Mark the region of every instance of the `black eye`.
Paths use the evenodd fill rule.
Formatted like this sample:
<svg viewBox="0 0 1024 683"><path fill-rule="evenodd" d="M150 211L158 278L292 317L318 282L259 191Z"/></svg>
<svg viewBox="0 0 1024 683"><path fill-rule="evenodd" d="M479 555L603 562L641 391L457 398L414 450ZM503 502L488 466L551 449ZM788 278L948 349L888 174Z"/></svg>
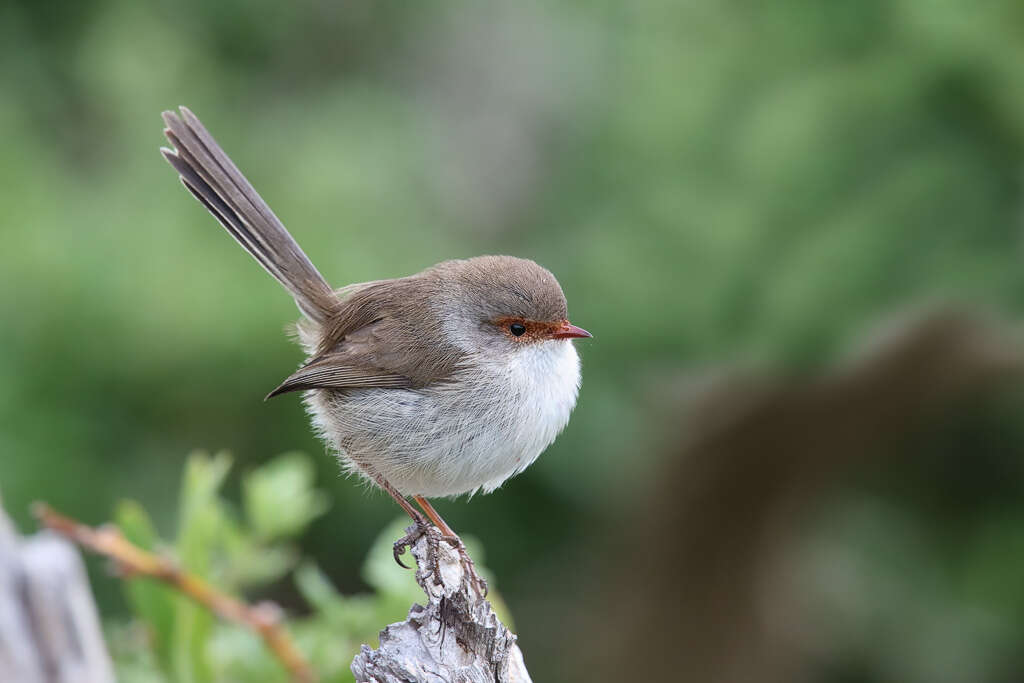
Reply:
<svg viewBox="0 0 1024 683"><path fill-rule="evenodd" d="M513 323L509 325L509 330L513 335L518 337L522 335L526 332L526 326L520 323Z"/></svg>

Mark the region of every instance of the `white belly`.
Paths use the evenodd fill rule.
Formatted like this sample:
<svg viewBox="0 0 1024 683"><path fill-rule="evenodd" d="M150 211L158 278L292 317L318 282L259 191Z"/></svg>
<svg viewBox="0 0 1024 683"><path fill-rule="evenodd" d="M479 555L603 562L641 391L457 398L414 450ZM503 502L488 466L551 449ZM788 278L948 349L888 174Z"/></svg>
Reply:
<svg viewBox="0 0 1024 683"><path fill-rule="evenodd" d="M580 364L574 346L565 339L538 343L520 351L500 366L490 363L486 372L463 372L452 382L419 390L366 389L337 392L319 390L307 393L306 401L318 430L351 469L365 475L371 467L404 494L432 497L491 491L532 463L565 426L576 401L580 379Z"/></svg>

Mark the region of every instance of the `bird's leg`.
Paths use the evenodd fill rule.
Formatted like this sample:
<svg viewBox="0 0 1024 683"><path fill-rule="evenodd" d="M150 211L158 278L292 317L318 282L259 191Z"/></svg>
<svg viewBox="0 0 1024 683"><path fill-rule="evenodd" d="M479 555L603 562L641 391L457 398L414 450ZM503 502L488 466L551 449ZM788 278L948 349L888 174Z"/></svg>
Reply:
<svg viewBox="0 0 1024 683"><path fill-rule="evenodd" d="M420 506L429 519L437 526L446 537L457 538L456 534L447 524L426 498L414 494L413 498Z"/></svg>
<svg viewBox="0 0 1024 683"><path fill-rule="evenodd" d="M442 538L450 543L457 549L464 566L477 593L481 597L486 597L488 590L487 582L476 572L474 563L468 554L463 543L459 537L441 517L426 498L415 494L413 498L442 533Z"/></svg>
<svg viewBox="0 0 1024 683"><path fill-rule="evenodd" d="M394 543L393 550L394 558L397 564L406 569L410 568L401 561L400 556L425 534L428 538L428 556L436 581L440 580L440 572L436 550L437 539L432 534L438 533L418 509L414 507L404 496L380 475L376 473L370 473L373 478L409 515L415 523L415 528Z"/></svg>

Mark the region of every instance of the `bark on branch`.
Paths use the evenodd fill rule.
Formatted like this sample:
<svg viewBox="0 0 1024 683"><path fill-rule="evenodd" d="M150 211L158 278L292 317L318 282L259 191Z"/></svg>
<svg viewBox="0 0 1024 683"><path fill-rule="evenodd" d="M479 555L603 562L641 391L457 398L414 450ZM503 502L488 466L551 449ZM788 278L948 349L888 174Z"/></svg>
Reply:
<svg viewBox="0 0 1024 683"><path fill-rule="evenodd" d="M114 677L111 662L105 646L99 620L83 565L73 546L53 533L43 532L26 539L19 537L0 507L0 681L24 683L113 683Z"/></svg>
<svg viewBox="0 0 1024 683"><path fill-rule="evenodd" d="M427 605L413 605L405 621L388 626L380 635L380 647L374 651L364 644L350 668L359 683L453 682L466 683L527 683L531 681L515 636L497 617L488 601L478 596L471 585L456 549L443 540L438 542L436 567L428 556L428 539L424 535L411 549L418 565L416 579L428 598Z"/></svg>

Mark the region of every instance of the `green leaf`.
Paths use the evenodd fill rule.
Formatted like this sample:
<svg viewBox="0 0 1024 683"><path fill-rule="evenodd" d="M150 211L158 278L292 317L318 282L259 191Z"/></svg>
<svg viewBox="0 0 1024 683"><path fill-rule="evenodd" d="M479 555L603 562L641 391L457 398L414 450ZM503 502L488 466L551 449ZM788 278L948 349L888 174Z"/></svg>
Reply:
<svg viewBox="0 0 1024 683"><path fill-rule="evenodd" d="M393 545L396 540L404 536L406 527L412 523L407 517L399 517L383 529L373 543L365 561L362 573L364 580L380 594L402 598L412 596L421 597L421 591L415 580L413 572L397 565L393 555ZM411 554L407 551L402 557L406 564L414 564Z"/></svg>
<svg viewBox="0 0 1024 683"><path fill-rule="evenodd" d="M278 457L248 474L243 481L243 504L248 522L259 539L263 542L297 536L314 519L323 513L328 507L328 500L323 493L313 488L315 470L309 457L300 453L290 453Z"/></svg>
<svg viewBox="0 0 1024 683"><path fill-rule="evenodd" d="M182 485L179 518L179 536L178 547L182 560L192 571L199 571L203 567L189 563L190 558L199 563L205 558L201 550L209 544L198 543L193 547L189 547L189 541L212 538L216 531L215 520L220 518L219 503L216 495L231 466L231 457L226 453L222 452L212 457L203 452L195 452L188 457ZM194 558L189 557L189 550L199 550Z"/></svg>
<svg viewBox="0 0 1024 683"><path fill-rule="evenodd" d="M263 585L274 581L285 575L298 561L298 552L291 547L280 545L265 546L259 543L248 534L232 524L227 524L224 529L223 542L223 566L218 574L219 583L234 589Z"/></svg>
<svg viewBox="0 0 1024 683"><path fill-rule="evenodd" d="M136 617L143 621L148 629L158 662L165 671L170 670L170 648L174 626L176 592L156 580L138 579L123 582L126 597ZM119 503L115 511L114 520L127 540L145 550L152 552L158 550L159 540L155 528L143 507L135 501L126 500Z"/></svg>
<svg viewBox="0 0 1024 683"><path fill-rule="evenodd" d="M259 636L249 630L233 625L220 623L216 625L209 646L216 669L216 680L229 682L248 681L263 683L290 683L288 673L280 662L265 645Z"/></svg>
<svg viewBox="0 0 1024 683"><path fill-rule="evenodd" d="M311 461L299 454L285 454L245 477L242 490L248 524L242 524L219 492L230 470L231 460L225 453L214 456L196 452L188 458L181 488L178 536L175 543L179 565L226 592L273 580L291 569L300 557L293 548L273 541L298 533L327 506L323 495L314 489ZM193 603L191 599L158 583L142 580L127 583L126 590L135 615L148 626L153 638L132 638L132 628L125 628L117 651L118 669L126 678L198 683L217 681L285 681L288 675L255 635L234 625L222 623L206 609ZM374 644L382 626L404 620L411 604L424 598L412 571L397 566L391 548L411 522L402 516L383 529L367 555L362 573L375 593L350 596L342 595L315 564L306 560L294 574L295 585L312 608L310 616L289 620L288 628L324 683L352 681L348 665L362 643ZM148 550L159 549L160 541L153 525L139 503L121 502L115 517L128 539ZM480 572L484 572L482 548L471 538L466 540ZM506 623L510 622L500 597L492 591L490 598Z"/></svg>
<svg viewBox="0 0 1024 683"><path fill-rule="evenodd" d="M305 601L318 612L326 612L338 606L343 598L319 567L311 562L305 562L297 569L294 577L296 586Z"/></svg>
<svg viewBox="0 0 1024 683"><path fill-rule="evenodd" d="M214 551L224 534L226 514L217 493L231 467L231 458L224 452L212 457L198 451L188 458L182 487L177 545L179 560L183 569L192 572L205 579L210 580ZM211 666L208 656L207 645L212 633L214 618L208 611L185 596L178 596L175 600L174 631L171 652L171 674L176 681L201 683L212 680Z"/></svg>

